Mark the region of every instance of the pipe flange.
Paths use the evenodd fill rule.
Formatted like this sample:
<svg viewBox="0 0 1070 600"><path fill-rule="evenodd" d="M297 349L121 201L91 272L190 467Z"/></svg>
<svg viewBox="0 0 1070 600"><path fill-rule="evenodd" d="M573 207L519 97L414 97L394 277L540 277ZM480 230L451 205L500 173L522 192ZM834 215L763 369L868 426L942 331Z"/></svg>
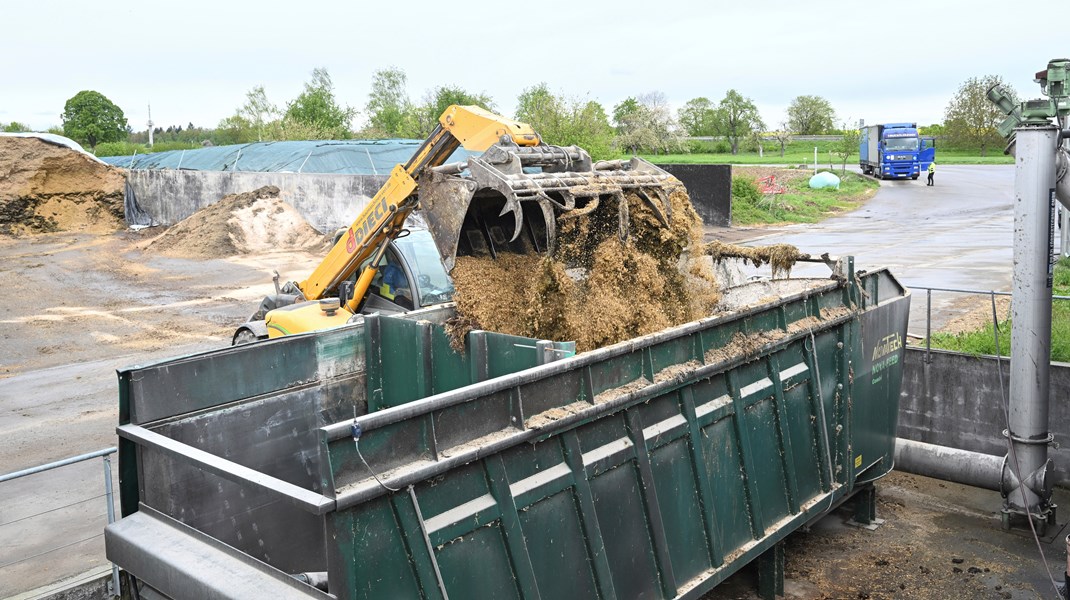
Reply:
<svg viewBox="0 0 1070 600"><path fill-rule="evenodd" d="M1045 438L1039 439L1029 439L1020 437L1012 434L1005 428L1002 432L1002 436L1011 440L1011 441L1027 445L1046 445L1054 443L1054 436L1050 431Z"/></svg>

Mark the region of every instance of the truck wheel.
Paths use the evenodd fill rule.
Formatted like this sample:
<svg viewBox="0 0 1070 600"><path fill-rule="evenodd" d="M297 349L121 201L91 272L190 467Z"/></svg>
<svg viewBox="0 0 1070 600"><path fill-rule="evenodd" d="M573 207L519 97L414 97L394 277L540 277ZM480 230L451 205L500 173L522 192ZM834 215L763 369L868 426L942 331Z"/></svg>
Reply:
<svg viewBox="0 0 1070 600"><path fill-rule="evenodd" d="M919 177L919 175L915 175L917 174L913 175L912 176L912 180L917 180Z"/></svg>

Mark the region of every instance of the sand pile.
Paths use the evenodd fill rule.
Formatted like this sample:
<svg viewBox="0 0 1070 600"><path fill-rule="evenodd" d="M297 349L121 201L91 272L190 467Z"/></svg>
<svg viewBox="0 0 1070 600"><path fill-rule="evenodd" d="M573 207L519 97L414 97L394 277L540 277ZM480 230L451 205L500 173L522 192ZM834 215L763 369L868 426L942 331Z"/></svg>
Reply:
<svg viewBox="0 0 1070 600"><path fill-rule="evenodd" d="M123 198L124 176L122 172L73 149L45 142L35 138L0 136L0 234L14 235L60 231L78 231L100 233L115 231L123 227Z"/></svg>
<svg viewBox="0 0 1070 600"><path fill-rule="evenodd" d="M580 351L587 351L710 315L720 298L709 259L702 254L693 259L684 249L688 246L699 247L703 226L682 185L672 188L668 206L658 206L662 214L671 215L669 227L662 227L654 211L638 196L630 193L624 198L631 225L629 238L622 242L618 236L620 207L614 199L604 197L596 211L577 217L559 217L557 248L551 257L502 254L498 259L458 257L453 273L459 315L465 326L544 339L575 340Z"/></svg>
<svg viewBox="0 0 1070 600"><path fill-rule="evenodd" d="M148 244L146 250L166 255L190 258L220 258L251 253L261 253L276 250L317 250L323 245L323 236L310 226L298 212L279 198L279 189L274 186L265 186L250 192L229 195L178 223Z"/></svg>

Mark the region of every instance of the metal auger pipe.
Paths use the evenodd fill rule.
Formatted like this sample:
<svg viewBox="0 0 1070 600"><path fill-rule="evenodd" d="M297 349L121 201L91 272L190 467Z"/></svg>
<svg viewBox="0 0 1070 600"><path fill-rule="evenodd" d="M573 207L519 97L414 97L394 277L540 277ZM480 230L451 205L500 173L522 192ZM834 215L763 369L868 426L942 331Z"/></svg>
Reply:
<svg viewBox="0 0 1070 600"><path fill-rule="evenodd" d="M1016 129L1016 151L1014 235L1011 319L1012 319L1008 430L1011 447L1009 466L1020 480L1043 468L1048 459L1049 423L1049 378L1051 335L1051 312L1055 203L1057 127L1052 126L1029 126ZM1028 486L1018 485L1005 498L1005 509L1022 514L1047 515L1051 498L1044 498Z"/></svg>

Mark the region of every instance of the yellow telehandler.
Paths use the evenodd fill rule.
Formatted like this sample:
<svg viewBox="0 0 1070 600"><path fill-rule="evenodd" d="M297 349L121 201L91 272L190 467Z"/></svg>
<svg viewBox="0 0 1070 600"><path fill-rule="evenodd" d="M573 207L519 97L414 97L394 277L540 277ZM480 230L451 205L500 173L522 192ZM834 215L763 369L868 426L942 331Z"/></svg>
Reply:
<svg viewBox="0 0 1070 600"><path fill-rule="evenodd" d="M529 125L501 117L478 107L452 105L441 115L438 125L406 164L394 167L388 180L349 227L341 233L322 263L303 282L289 282L280 287L276 276L276 293L265 298L252 317L235 331L232 342L238 344L343 325L360 312L401 311L449 301L452 288L448 276L458 255L497 257L500 252L545 253L553 251L558 217L588 213L604 202L616 202L622 238L629 232L625 191L635 192L665 225L671 217L667 189L675 181L670 174L642 159L593 162L587 152L575 146L564 147L545 144ZM458 147L483 154L470 156L465 162L444 164ZM414 225L410 218L416 209L421 218Z"/></svg>

